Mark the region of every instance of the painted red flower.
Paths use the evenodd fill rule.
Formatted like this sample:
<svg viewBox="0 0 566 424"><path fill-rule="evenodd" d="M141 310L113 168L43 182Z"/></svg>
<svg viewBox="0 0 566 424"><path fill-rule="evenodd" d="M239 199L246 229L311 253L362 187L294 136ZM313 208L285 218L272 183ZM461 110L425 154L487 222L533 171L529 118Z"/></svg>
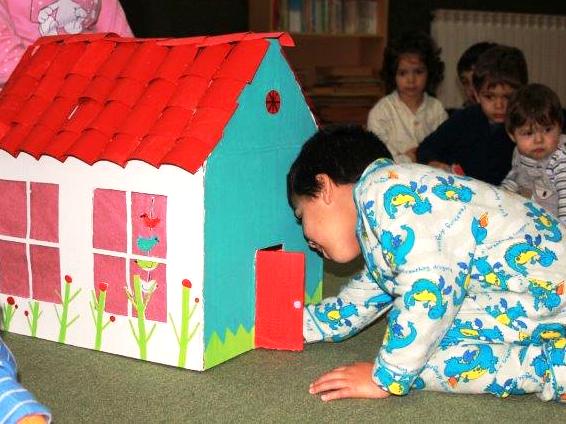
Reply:
<svg viewBox="0 0 566 424"><path fill-rule="evenodd" d="M192 287L192 283L187 279L183 279L182 284L183 286L187 288L191 288Z"/></svg>
<svg viewBox="0 0 566 424"><path fill-rule="evenodd" d="M27 318L29 316L29 312L26 310L25 309L24 314Z"/></svg>
<svg viewBox="0 0 566 424"><path fill-rule="evenodd" d="M200 300L197 296L195 299L195 303L199 303L200 301Z"/></svg>
<svg viewBox="0 0 566 424"><path fill-rule="evenodd" d="M11 296L9 296L6 300L8 304L13 306L15 303L15 299Z"/></svg>
<svg viewBox="0 0 566 424"><path fill-rule="evenodd" d="M104 282L100 282L102 283L99 283L98 287L101 292L105 292L106 291L108 287L108 283Z"/></svg>
<svg viewBox="0 0 566 424"><path fill-rule="evenodd" d="M111 315L109 318L111 322L115 322L116 319L114 315Z"/></svg>
<svg viewBox="0 0 566 424"><path fill-rule="evenodd" d="M65 278L65 280L68 284L72 283L72 277L68 275L65 275L64 280Z"/></svg>

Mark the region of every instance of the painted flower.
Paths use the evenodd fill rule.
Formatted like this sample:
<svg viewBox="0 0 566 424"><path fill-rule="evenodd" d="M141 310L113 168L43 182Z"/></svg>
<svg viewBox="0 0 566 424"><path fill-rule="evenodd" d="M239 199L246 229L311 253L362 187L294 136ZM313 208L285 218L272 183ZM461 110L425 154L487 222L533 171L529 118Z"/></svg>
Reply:
<svg viewBox="0 0 566 424"><path fill-rule="evenodd" d="M71 282L72 284L72 277L68 275L65 275L64 280L65 278L66 283L70 284Z"/></svg>
<svg viewBox="0 0 566 424"><path fill-rule="evenodd" d="M109 318L111 322L115 322L116 318L114 315L111 315Z"/></svg>
<svg viewBox="0 0 566 424"><path fill-rule="evenodd" d="M191 288L192 287L192 283L187 279L183 279L182 284L183 286L187 288Z"/></svg>
<svg viewBox="0 0 566 424"><path fill-rule="evenodd" d="M15 299L11 296L9 296L6 300L9 305L13 306L15 303Z"/></svg>
<svg viewBox="0 0 566 424"><path fill-rule="evenodd" d="M106 291L108 287L108 283L104 282L100 282L102 283L99 283L98 287L101 292L105 292Z"/></svg>

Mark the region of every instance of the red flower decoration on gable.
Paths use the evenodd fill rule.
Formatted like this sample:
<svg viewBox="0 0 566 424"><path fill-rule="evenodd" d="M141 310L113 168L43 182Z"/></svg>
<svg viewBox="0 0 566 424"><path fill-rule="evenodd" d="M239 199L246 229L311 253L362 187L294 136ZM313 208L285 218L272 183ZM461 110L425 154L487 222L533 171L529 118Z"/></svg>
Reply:
<svg viewBox="0 0 566 424"><path fill-rule="evenodd" d="M275 90L272 90L267 93L265 103L266 101L266 105L267 111L271 114L275 114L279 112L281 104L281 98L279 92Z"/></svg>

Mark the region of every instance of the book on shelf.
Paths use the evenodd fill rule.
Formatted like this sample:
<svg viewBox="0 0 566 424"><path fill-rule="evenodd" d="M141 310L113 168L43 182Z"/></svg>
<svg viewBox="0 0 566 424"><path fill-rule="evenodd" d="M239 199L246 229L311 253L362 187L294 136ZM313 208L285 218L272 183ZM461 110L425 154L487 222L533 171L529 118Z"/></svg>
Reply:
<svg viewBox="0 0 566 424"><path fill-rule="evenodd" d="M280 30L297 33L332 34L363 34L378 35L377 12L378 0L274 0L273 21L274 27Z"/></svg>

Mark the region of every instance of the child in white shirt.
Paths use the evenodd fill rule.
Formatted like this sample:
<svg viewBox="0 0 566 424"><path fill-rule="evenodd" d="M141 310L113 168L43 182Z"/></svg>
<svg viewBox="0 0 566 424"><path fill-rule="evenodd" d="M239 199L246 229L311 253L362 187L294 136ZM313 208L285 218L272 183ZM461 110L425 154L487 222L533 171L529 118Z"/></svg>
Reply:
<svg viewBox="0 0 566 424"><path fill-rule="evenodd" d="M408 33L386 48L382 73L388 95L382 98L371 110L368 115L367 128L379 137L391 152L395 162L416 162L416 148L421 141L447 119L447 114L441 102L433 96L438 85L443 80L444 64L439 58L440 50L429 36L423 33Z"/></svg>

